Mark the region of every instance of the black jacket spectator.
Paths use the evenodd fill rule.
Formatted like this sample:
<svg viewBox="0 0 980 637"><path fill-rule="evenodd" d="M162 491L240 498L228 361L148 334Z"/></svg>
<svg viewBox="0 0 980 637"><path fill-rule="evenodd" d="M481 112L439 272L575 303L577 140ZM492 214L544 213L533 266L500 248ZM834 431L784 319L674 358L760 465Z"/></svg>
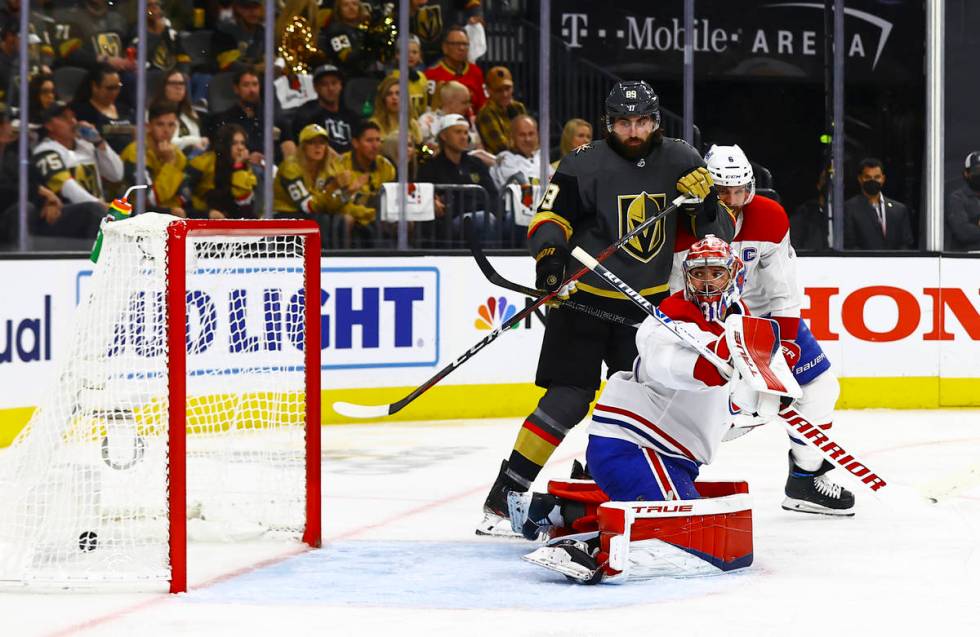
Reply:
<svg viewBox="0 0 980 637"><path fill-rule="evenodd" d="M119 72L107 65L99 65L90 72L81 86L71 107L77 119L92 124L116 152L120 152L132 141L135 128L135 118L133 110L130 106L119 99L122 83Z"/></svg>
<svg viewBox="0 0 980 637"><path fill-rule="evenodd" d="M947 238L945 249L959 251L980 250L980 194L973 190L968 184L964 184L961 188L950 194L945 211L945 222Z"/></svg>
<svg viewBox="0 0 980 637"><path fill-rule="evenodd" d="M885 224L884 233L879 219L879 213L863 194L859 194L845 201L844 214L845 218L844 239L844 248L850 250L902 250L914 248L914 239L911 228L910 214L906 205L880 194L885 216Z"/></svg>
<svg viewBox="0 0 980 637"><path fill-rule="evenodd" d="M825 203L818 198L813 198L799 205L789 218L791 230L791 243L796 250L808 250L813 251L829 249L829 224L828 213Z"/></svg>
<svg viewBox="0 0 980 637"><path fill-rule="evenodd" d="M425 183L471 185L478 185L483 187L487 194L487 202L469 192L455 193L448 192L437 193L446 207L445 214L450 217L465 213L481 210L495 212L498 191L487 166L481 161L467 152L469 129L469 122L464 116L457 114L444 115L439 121L437 135L440 146L439 154L425 163L419 170L418 181ZM443 216L440 211L437 204L437 216Z"/></svg>
<svg viewBox="0 0 980 637"><path fill-rule="evenodd" d="M310 124L316 124L326 129L329 135L328 142L331 148L340 155L351 150L352 131L360 118L344 106L341 97L343 86L343 76L338 68L332 65L322 65L314 71L314 86L318 97L303 104L296 110L292 118L292 139L296 142L301 131Z"/></svg>
<svg viewBox="0 0 980 637"><path fill-rule="evenodd" d="M236 72L233 89L238 97L238 103L224 111L209 116L205 129L209 138L214 138L219 130L230 123L242 127L246 134L248 150L252 153L264 153L264 135L263 126L264 116L259 77L256 72L249 67ZM293 144L291 140L280 140L274 146L274 161L280 162L284 152L279 143ZM273 115L275 126L281 130L286 123L280 121L278 103L275 99L276 111ZM259 158L255 158L252 163L258 163Z"/></svg>
<svg viewBox="0 0 980 637"><path fill-rule="evenodd" d="M466 212L485 209L494 210L498 194L497 189L486 165L480 160L463 151L458 164L453 163L443 152L424 163L419 170L418 181L422 183L451 184L473 184L482 186L487 192L487 206L484 205L481 199L469 193L457 196L458 206L449 211L453 216ZM446 200L447 207L453 202Z"/></svg>
<svg viewBox="0 0 980 637"><path fill-rule="evenodd" d="M905 205L884 195L882 190L887 180L881 160L868 157L861 160L858 167L857 180L862 192L844 203L844 249L855 250L902 250L914 248L914 237L912 233L910 212Z"/></svg>

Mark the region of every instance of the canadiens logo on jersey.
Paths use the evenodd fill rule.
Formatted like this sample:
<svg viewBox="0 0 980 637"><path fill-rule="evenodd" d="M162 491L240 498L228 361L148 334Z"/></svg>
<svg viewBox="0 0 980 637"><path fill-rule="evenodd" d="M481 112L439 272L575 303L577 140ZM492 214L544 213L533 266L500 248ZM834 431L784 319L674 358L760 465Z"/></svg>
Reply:
<svg viewBox="0 0 980 637"><path fill-rule="evenodd" d="M666 193L650 194L644 192L636 195L618 195L619 224L619 236L626 234L642 223L649 217L658 213L666 204ZM664 223L660 220L628 242L624 247L627 253L642 262L648 262L660 252L665 242Z"/></svg>

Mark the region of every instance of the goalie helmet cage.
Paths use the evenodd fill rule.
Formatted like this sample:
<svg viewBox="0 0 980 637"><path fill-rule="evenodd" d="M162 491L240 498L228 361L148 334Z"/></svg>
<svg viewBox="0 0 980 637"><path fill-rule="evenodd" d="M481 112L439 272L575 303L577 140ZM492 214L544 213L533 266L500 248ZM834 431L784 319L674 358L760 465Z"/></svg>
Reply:
<svg viewBox="0 0 980 637"><path fill-rule="evenodd" d="M69 353L59 367L58 382L9 449L0 450L0 584L64 588L119 585L129 588L168 582L171 593L187 590L187 538L234 540L287 537L317 548L320 542L320 237L315 222L260 220L239 221L180 220L168 215L149 213L104 226L104 250L87 286L75 318Z"/></svg>

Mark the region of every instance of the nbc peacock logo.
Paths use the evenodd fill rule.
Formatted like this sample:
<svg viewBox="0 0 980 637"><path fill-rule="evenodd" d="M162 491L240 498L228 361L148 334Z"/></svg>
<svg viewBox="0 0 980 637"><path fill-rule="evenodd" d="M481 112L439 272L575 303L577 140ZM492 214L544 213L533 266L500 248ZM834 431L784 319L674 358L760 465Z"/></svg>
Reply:
<svg viewBox="0 0 980 637"><path fill-rule="evenodd" d="M505 297L501 296L496 298L492 297L488 297L485 303L480 305L478 309L478 315L474 322L475 329L487 331L499 328L512 318L517 312L517 307L509 302ZM509 329L515 329L520 326L519 322Z"/></svg>

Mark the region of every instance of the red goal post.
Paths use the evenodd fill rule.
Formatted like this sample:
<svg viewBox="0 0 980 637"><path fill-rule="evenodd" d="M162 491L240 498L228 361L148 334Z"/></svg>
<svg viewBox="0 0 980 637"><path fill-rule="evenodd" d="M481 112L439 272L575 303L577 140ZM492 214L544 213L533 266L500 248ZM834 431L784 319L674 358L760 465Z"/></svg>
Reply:
<svg viewBox="0 0 980 637"><path fill-rule="evenodd" d="M306 524L301 541L312 547L321 546L320 393L320 228L314 221L286 220L186 220L172 221L167 228L167 251L171 262L186 263L186 238L216 236L259 237L274 235L302 236L303 245L305 306L304 311L305 329L306 457ZM169 448L172 457L184 458L186 453L186 333L186 277L172 277L169 282L167 297L167 316L170 362L173 371L169 388L170 415L168 428ZM186 464L171 462L169 482L171 593L185 592L187 585L187 517L173 513L186 511Z"/></svg>

